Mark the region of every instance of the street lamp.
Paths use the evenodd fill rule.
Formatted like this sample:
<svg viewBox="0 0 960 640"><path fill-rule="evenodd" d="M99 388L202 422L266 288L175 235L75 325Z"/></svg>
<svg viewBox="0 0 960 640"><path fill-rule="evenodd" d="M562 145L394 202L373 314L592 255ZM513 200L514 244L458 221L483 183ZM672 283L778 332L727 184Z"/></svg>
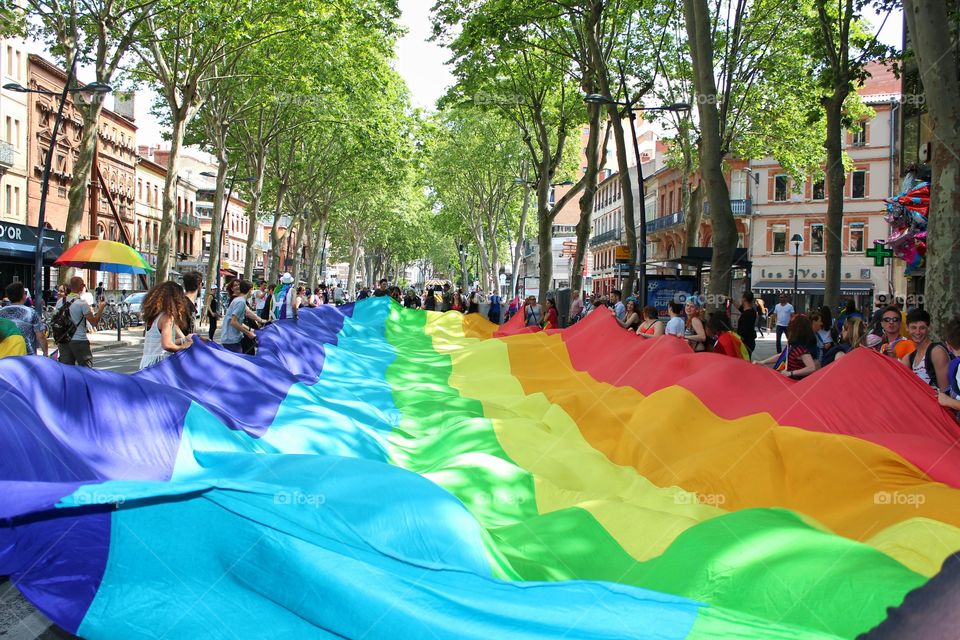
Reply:
<svg viewBox="0 0 960 640"><path fill-rule="evenodd" d="M216 274L217 282L219 285L222 260L222 248L228 209L235 183L238 179L242 182L251 182L256 179L252 177L237 178L234 173L230 179L229 187L221 219L221 226L217 250L217 263ZM204 171L199 174L205 177L218 178L217 174L208 171Z"/></svg>
<svg viewBox="0 0 960 640"><path fill-rule="evenodd" d="M68 93L83 93L88 95L90 100L94 96L106 94L113 89L109 84L96 82L81 86L71 86L75 73L78 56L74 55L61 93L38 88L33 90L16 83L3 84L3 89L24 93L35 93L44 95L61 96L52 131L41 180L41 192L36 233L34 289L33 294L34 304L38 312L42 312L44 302L42 296L44 231L46 202L49 189L49 178L64 107Z"/></svg>
<svg viewBox="0 0 960 640"><path fill-rule="evenodd" d="M691 105L686 103L675 103L651 107L635 106L632 101L623 102L615 101L611 97L596 93L585 95L584 101L589 104L624 106L630 111L630 125L637 165L637 171L639 186L640 212L641 216L640 225L639 259L640 267L638 282L641 300L646 301L647 226L645 202L645 187L641 160L635 125L636 111L654 111L687 112L691 111Z"/></svg>
<svg viewBox="0 0 960 640"><path fill-rule="evenodd" d="M795 308L796 308L798 297L798 267L800 248L804 240L801 234L795 234L790 238L794 246L795 263L794 276L794 293L792 302Z"/></svg>

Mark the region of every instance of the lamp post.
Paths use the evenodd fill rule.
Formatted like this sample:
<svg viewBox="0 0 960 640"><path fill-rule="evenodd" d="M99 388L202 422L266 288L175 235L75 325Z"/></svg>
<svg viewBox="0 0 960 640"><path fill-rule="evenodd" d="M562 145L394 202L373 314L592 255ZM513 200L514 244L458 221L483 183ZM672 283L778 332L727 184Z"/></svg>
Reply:
<svg viewBox="0 0 960 640"><path fill-rule="evenodd" d="M791 241L794 246L795 263L794 276L794 291L793 300L791 301L795 308L797 307L798 289L798 267L800 248L804 240L801 234L795 234L791 237Z"/></svg>
<svg viewBox="0 0 960 640"><path fill-rule="evenodd" d="M235 174L231 174L228 191L221 217L221 226L217 250L217 267L216 271L217 283L219 283L222 261L222 248L230 199L233 191L235 182L239 180L242 182L251 182L256 179L252 177L237 178ZM201 176L216 178L218 175L208 171L200 172Z"/></svg>
<svg viewBox="0 0 960 640"><path fill-rule="evenodd" d="M71 87L75 74L78 55L75 55L71 63L61 92L55 92L42 89L30 89L17 83L4 84L3 89L24 93L35 93L43 95L59 96L60 100L57 111L51 135L50 143L44 163L44 167L41 180L41 191L36 234L34 290L33 294L34 304L38 312L42 312L43 306L42 288L43 272L43 251L46 203L49 190L49 179L65 102L69 93L89 93L91 101L96 96L110 92L113 88L105 83L95 82L83 86Z"/></svg>
<svg viewBox="0 0 960 640"><path fill-rule="evenodd" d="M654 111L687 112L691 110L691 106L686 103L676 103L651 107L636 107L632 101L623 102L615 101L611 97L600 94L589 94L583 99L589 104L615 105L625 107L630 113L630 124L637 167L640 207L640 223L639 256L640 268L638 276L638 283L641 299L646 304L647 227L645 201L645 187L641 160L635 125L636 111Z"/></svg>

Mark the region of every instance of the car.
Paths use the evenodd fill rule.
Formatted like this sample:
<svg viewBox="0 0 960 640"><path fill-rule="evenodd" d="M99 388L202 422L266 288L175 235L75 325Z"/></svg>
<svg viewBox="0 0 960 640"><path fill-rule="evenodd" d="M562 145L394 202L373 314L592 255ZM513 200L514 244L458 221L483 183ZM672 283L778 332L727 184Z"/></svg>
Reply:
<svg viewBox="0 0 960 640"><path fill-rule="evenodd" d="M141 305L146 295L146 292L139 292L127 296L123 301L127 308L130 318L130 325L139 325L141 322L140 315Z"/></svg>

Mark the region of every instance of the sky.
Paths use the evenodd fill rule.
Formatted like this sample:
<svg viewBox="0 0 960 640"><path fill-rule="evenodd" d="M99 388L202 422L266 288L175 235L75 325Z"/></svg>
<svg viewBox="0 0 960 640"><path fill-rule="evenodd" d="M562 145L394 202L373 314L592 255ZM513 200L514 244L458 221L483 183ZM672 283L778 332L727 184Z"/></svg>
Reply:
<svg viewBox="0 0 960 640"><path fill-rule="evenodd" d="M400 21L407 31L406 35L398 41L396 68L408 85L412 105L431 110L455 80L446 62L450 57L449 49L429 41L431 34L430 9L433 0L398 0L402 14ZM139 145L165 145L161 133L164 127L149 111L151 105L156 98L156 94L150 90L137 91L135 102L135 117L138 128L137 139ZM902 45L902 13L899 9L889 17L880 34L881 42L898 47ZM867 6L867 15L876 28L880 23L880 18ZM43 45L31 42L29 48L32 52L45 55ZM80 69L80 81L91 81L92 72Z"/></svg>
<svg viewBox="0 0 960 640"><path fill-rule="evenodd" d="M402 14L400 22L409 31L397 44L397 70L405 80L409 88L413 105L427 109L433 108L436 102L454 82L453 76L445 63L450 57L450 50L428 41L431 35L430 8L432 4L431 0L400 0L399 4Z"/></svg>

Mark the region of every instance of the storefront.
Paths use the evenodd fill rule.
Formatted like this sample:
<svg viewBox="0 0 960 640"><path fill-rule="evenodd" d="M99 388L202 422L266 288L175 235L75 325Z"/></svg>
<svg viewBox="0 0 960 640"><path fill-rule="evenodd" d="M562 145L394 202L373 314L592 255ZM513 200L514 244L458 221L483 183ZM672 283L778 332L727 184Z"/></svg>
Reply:
<svg viewBox="0 0 960 640"><path fill-rule="evenodd" d="M763 298L767 309L772 309L779 301L779 294L785 294L793 300L794 308L801 312L820 308L824 301L825 281L819 280L813 281L800 279L797 284L797 288L795 293L793 281L781 281L761 280L754 283L753 288L754 294ZM875 286L872 281L842 281L840 287L840 296L844 299L853 299L857 308L869 310L873 308L873 297Z"/></svg>
<svg viewBox="0 0 960 640"><path fill-rule="evenodd" d="M37 236L36 228L14 223L0 223L0 288L14 281L23 282L27 288L32 289L34 285L35 260ZM44 232L44 244L43 261L44 267L43 290L51 289L51 283L55 283L58 275L58 269L51 265L63 252L64 232L47 228Z"/></svg>

